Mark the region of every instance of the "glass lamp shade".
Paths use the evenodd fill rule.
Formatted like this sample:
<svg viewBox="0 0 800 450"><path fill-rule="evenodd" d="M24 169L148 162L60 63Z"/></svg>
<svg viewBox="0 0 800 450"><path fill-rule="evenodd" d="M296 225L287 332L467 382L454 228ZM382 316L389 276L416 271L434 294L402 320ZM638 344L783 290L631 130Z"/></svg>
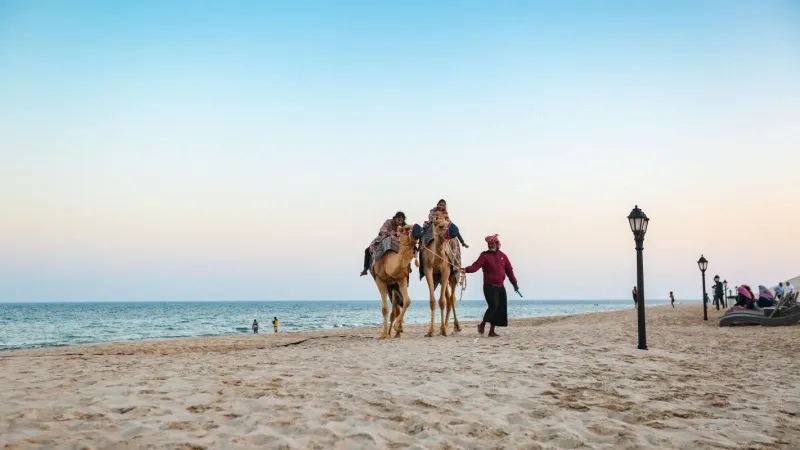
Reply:
<svg viewBox="0 0 800 450"><path fill-rule="evenodd" d="M701 256L697 263L698 263L698 266L702 272L705 272L707 270L708 262L704 257L702 254Z"/></svg>
<svg viewBox="0 0 800 450"><path fill-rule="evenodd" d="M646 232L649 220L642 210L638 208L638 204L631 212L628 217L629 223L632 231L635 235L640 234L643 236Z"/></svg>

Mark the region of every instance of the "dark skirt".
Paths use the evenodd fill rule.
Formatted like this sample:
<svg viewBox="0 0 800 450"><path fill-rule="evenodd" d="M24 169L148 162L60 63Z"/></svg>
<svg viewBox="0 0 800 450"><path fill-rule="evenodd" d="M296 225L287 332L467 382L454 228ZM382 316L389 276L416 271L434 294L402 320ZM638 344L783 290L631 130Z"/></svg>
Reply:
<svg viewBox="0 0 800 450"><path fill-rule="evenodd" d="M507 306L507 295L505 287L498 287L484 284L483 289L487 305L487 309L484 315L483 321L491 324L495 326L506 327L508 326Z"/></svg>

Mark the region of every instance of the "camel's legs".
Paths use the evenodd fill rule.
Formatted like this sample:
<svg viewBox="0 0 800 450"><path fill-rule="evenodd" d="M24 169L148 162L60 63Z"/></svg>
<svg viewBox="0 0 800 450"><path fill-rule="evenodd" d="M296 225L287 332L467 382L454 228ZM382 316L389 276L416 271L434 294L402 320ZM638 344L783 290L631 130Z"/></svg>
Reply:
<svg viewBox="0 0 800 450"><path fill-rule="evenodd" d="M388 316L389 312L388 297L389 294L387 284L376 277L375 281L381 296L382 304L383 325L383 329L381 335L379 339L385 339L389 337L389 329Z"/></svg>
<svg viewBox="0 0 800 450"><path fill-rule="evenodd" d="M433 268L426 264L425 271L425 277L429 288L430 300L430 311L431 317L429 330L426 336L428 337L432 337L434 332L435 324L435 313L436 303L434 287L433 272Z"/></svg>
<svg viewBox="0 0 800 450"><path fill-rule="evenodd" d="M438 300L439 305L441 322L440 329L440 333L443 337L447 335L447 322L445 319L445 310L447 306L446 302L449 283L450 273L450 269L449 265L445 265L441 274L441 291L439 301Z"/></svg>
<svg viewBox="0 0 800 450"><path fill-rule="evenodd" d="M393 292L391 296L391 314L389 324L389 331L390 335L393 324L396 330L396 334L395 337L399 337L399 334L403 331L402 327L402 323L399 319L401 311L401 305L403 302L402 293Z"/></svg>
<svg viewBox="0 0 800 450"><path fill-rule="evenodd" d="M453 315L454 321L454 331L458 332L462 331L461 330L460 324L457 318L456 311L455 295L457 284L458 283L457 278L451 277L451 292L449 298L450 304L452 308Z"/></svg>
<svg viewBox="0 0 800 450"><path fill-rule="evenodd" d="M455 309L453 301L452 286L452 278L449 285L450 289L447 290L446 303L445 323L449 323L449 320L451 312L455 315Z"/></svg>
<svg viewBox="0 0 800 450"><path fill-rule="evenodd" d="M403 304L402 308L399 313L399 318L395 326L396 334L395 338L399 338L402 331L402 327L404 319L405 314L410 305L411 301L407 288L408 282L404 283L400 282L400 289L403 300Z"/></svg>
<svg viewBox="0 0 800 450"><path fill-rule="evenodd" d="M394 293L390 291L389 299L390 307L391 311L389 319L389 330L391 330L393 324L396 319L397 319L398 315L398 309L396 308L395 297L396 297Z"/></svg>
<svg viewBox="0 0 800 450"><path fill-rule="evenodd" d="M455 283L453 279L452 274L451 276L449 285L449 289L446 290L447 294L446 299L446 307L445 322L449 323L450 314L452 309L454 314L454 306L452 302L453 295Z"/></svg>
<svg viewBox="0 0 800 450"><path fill-rule="evenodd" d="M400 337L400 335L403 331L403 325L400 321L400 304L403 301L402 294L398 294L397 292L393 292L390 299L389 299L391 303L392 313L389 317L389 334L393 333L392 332L392 324L397 330L395 333L394 337Z"/></svg>
<svg viewBox="0 0 800 450"><path fill-rule="evenodd" d="M398 321L396 325L395 324L396 331L395 338L400 337L400 335L403 331L402 326L402 322ZM399 304L393 306L393 313L396 320L399 317L401 312L401 308ZM390 333L391 331L391 326L390 328Z"/></svg>

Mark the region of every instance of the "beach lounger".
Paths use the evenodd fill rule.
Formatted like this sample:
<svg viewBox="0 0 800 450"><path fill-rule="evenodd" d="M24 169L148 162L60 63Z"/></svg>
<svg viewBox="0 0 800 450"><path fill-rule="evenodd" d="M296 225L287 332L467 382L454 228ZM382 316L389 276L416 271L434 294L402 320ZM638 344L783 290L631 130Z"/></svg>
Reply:
<svg viewBox="0 0 800 450"><path fill-rule="evenodd" d="M747 324L769 326L788 326L800 322L800 308L796 303L798 294L796 291L792 296L782 299L776 307L761 309L729 311L723 317L719 319L719 326L743 325Z"/></svg>

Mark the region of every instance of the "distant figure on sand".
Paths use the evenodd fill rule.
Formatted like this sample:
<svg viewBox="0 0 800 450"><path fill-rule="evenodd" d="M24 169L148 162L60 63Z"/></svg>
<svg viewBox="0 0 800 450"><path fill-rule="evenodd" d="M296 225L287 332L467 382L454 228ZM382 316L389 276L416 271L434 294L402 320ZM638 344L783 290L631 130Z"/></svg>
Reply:
<svg viewBox="0 0 800 450"><path fill-rule="evenodd" d="M254 334L256 334L258 333L259 325L257 321L257 320L254 319L254 321L252 325L252 327Z"/></svg>
<svg viewBox="0 0 800 450"><path fill-rule="evenodd" d="M632 295L635 307L638 306L638 290L637 286L634 286L632 291Z"/></svg>
<svg viewBox="0 0 800 450"><path fill-rule="evenodd" d="M274 332L276 333L278 332L279 322L277 318L278 317L274 317L272 324L274 328Z"/></svg>
<svg viewBox="0 0 800 450"><path fill-rule="evenodd" d="M519 293L519 286L509 259L500 249L500 242L497 234L485 237L487 244L487 251L482 252L476 261L467 268L461 269L465 273L473 273L480 269L483 269L483 291L487 304L487 308L482 321L478 326L479 333L483 335L486 323L490 323L489 338L498 336L495 331L496 326L504 327L508 326L507 307L507 294L504 285L505 277L508 277L514 288L515 292Z"/></svg>
<svg viewBox="0 0 800 450"><path fill-rule="evenodd" d="M720 280L719 275L715 275L714 280L714 304L717 310L720 310L720 305L725 309L724 289L723 284Z"/></svg>
<svg viewBox="0 0 800 450"><path fill-rule="evenodd" d="M674 309L674 305L675 301L674 295L672 291L670 291L669 295L671 304Z"/></svg>

